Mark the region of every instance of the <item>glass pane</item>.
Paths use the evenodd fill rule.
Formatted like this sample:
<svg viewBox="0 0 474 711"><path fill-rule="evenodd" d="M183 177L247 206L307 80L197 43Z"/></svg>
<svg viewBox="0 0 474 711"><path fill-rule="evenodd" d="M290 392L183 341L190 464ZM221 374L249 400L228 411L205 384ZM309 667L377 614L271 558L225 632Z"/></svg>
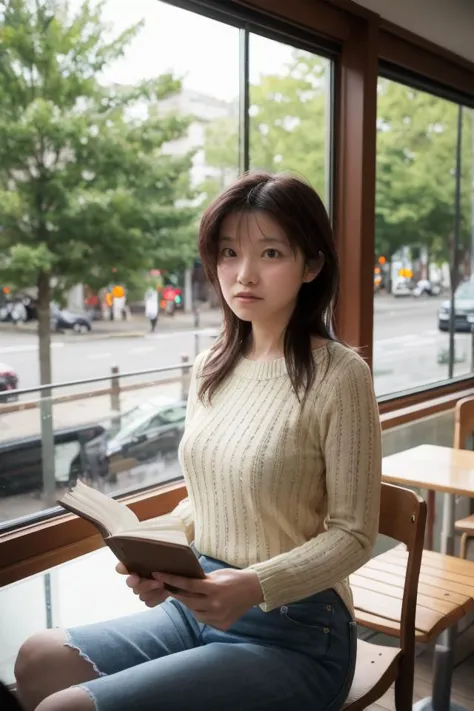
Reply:
<svg viewBox="0 0 474 711"><path fill-rule="evenodd" d="M160 373L142 374L126 377L120 375L106 376L98 383L54 389L52 398L42 403L38 391L22 397L21 402L4 405L0 420L0 528L15 519L39 512L53 505L66 487L79 478L89 484L113 495L178 478L181 474L177 458L177 450L183 429L190 369L175 368ZM53 427L51 455L54 464L45 477L42 458L42 422L52 422ZM185 334L177 338L178 352L193 352L193 336ZM86 358L87 345L70 344L70 348L59 351L65 358L80 354ZM117 339L114 346L125 359L131 347L128 339ZM214 337L201 333L198 343L199 351L210 347ZM161 347L155 340L153 350L157 358ZM31 352L28 363L32 369L36 352ZM43 433L47 438L49 429L45 425Z"/></svg>
<svg viewBox="0 0 474 711"><path fill-rule="evenodd" d="M290 170L298 172L309 181L329 206L331 130L331 62L327 59L251 33L250 42L250 164L252 168L274 171Z"/></svg>
<svg viewBox="0 0 474 711"><path fill-rule="evenodd" d="M65 486L78 476L111 495L181 476L175 453L181 436L188 379L180 371L183 355L191 363L198 352L211 346L222 320L197 264L197 227L202 209L238 172L239 29L154 0L92 2L88 23L76 20L83 0L72 0L58 17L58 50L49 60L58 70L51 83L40 81L42 70L32 74L31 81L38 81L36 104L31 91L1 103L1 125L12 127L9 136L17 150L4 151L0 163L0 184L11 188L10 216L2 209L0 252L10 260L9 284L0 284L0 526L51 507ZM41 240L31 225L36 225L37 185L28 180L31 156L14 131L18 111L24 121L41 109L45 149L43 157L48 177L48 215ZM19 40L15 62L29 73L32 55L16 31L15 17L1 15L0 22L13 26L7 37ZM67 383L39 405L40 392L33 390L16 397L14 389L35 389L42 383ZM38 292L39 274L33 265L50 264L52 293ZM75 42L73 52L84 51L81 60L71 64L66 48L75 31L84 35L84 43ZM48 321L52 329L51 370L48 375L46 329ZM39 43L33 54L49 45L37 17ZM13 207L21 203L25 220L17 226ZM48 248L42 256L34 251L40 242ZM111 39L120 36L117 47L110 48ZM41 319L41 344L38 335L38 315ZM225 146L225 162L218 150ZM0 76L0 94L6 90Z"/></svg>
<svg viewBox="0 0 474 711"><path fill-rule="evenodd" d="M116 559L108 548L103 548L52 569L0 589L0 628L2 632L2 643L0 647L0 679L5 683L14 683L14 663L21 644L31 635L47 628L76 626L113 619L147 609L125 584L124 578L115 572Z"/></svg>
<svg viewBox="0 0 474 711"><path fill-rule="evenodd" d="M474 314L474 294L471 300L471 227L473 218L472 179L474 167L471 118L465 111L462 147L462 177L461 222L454 287L456 291L454 350L452 374L450 370L449 322L451 283L454 253L455 177L458 106L452 102L380 77L378 87L376 224L376 250L374 262L374 374L377 395L384 395L466 374L472 370L471 318Z"/></svg>

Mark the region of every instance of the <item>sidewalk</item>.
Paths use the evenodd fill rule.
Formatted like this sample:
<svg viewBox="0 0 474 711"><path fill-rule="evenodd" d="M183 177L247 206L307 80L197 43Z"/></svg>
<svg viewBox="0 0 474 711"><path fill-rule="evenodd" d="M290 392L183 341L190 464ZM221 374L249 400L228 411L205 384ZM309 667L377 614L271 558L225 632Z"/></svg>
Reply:
<svg viewBox="0 0 474 711"><path fill-rule="evenodd" d="M58 334L52 334L53 338L61 337L81 338L85 340L102 337L111 338L141 337L150 333L150 323L143 315L133 314L126 321L93 321L91 333L78 335L70 329ZM176 312L174 316L168 316L161 313L155 333L168 333L176 331L191 331L195 329L195 319L193 313ZM207 328L219 328L222 322L220 310L216 309L203 308L200 313L198 329ZM10 322L0 322L0 338L2 333L19 334L23 333L30 334L37 332L37 321L33 321L15 326Z"/></svg>

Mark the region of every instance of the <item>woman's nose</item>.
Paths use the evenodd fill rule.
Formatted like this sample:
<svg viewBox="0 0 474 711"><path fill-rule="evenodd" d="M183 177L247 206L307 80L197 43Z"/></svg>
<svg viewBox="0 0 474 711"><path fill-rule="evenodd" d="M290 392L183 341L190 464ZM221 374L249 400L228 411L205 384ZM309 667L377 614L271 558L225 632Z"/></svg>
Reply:
<svg viewBox="0 0 474 711"><path fill-rule="evenodd" d="M249 284L254 284L258 281L258 277L255 266L251 260L243 260L239 266L238 279L240 283L248 285Z"/></svg>

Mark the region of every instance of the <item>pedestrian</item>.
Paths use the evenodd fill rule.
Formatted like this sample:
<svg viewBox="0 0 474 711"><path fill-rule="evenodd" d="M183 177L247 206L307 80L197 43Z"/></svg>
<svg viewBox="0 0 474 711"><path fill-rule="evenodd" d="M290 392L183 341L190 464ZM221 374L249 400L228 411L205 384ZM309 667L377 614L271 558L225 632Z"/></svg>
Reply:
<svg viewBox="0 0 474 711"><path fill-rule="evenodd" d="M158 294L156 290L151 289L147 291L145 298L145 314L150 322L151 332L154 333L157 325L159 311Z"/></svg>
<svg viewBox="0 0 474 711"><path fill-rule="evenodd" d="M348 695L355 669L357 638L349 576L369 559L377 535L381 478L381 430L370 369L357 353L336 340L332 324L332 310L338 289L339 267L330 223L321 199L309 185L297 177L256 172L245 175L225 190L204 212L199 233L199 250L208 278L220 296L224 319L223 333L209 351L199 354L193 368L184 435L178 452L189 495L174 511L197 550L206 576L201 580L171 576L159 571L148 581L129 574L126 582L150 610L116 620L102 622L67 630L49 630L31 637L21 648L15 669L20 696L29 710L39 703L41 711L182 711L193 708L214 711L339 711Z"/></svg>

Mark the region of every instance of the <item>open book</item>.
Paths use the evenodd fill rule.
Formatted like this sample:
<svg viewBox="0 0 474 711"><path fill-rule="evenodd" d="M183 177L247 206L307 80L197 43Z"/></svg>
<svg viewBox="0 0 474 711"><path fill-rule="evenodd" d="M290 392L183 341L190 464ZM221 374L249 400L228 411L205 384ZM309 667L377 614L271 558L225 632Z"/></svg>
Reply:
<svg viewBox="0 0 474 711"><path fill-rule="evenodd" d="M193 550L187 541L183 524L177 516L167 515L140 522L136 515L125 505L78 481L74 487L58 503L65 509L80 516L93 524L99 531L107 544L116 556L125 566L130 573L135 573L142 577L151 578L153 572L168 573L193 578L204 578L205 574Z"/></svg>

